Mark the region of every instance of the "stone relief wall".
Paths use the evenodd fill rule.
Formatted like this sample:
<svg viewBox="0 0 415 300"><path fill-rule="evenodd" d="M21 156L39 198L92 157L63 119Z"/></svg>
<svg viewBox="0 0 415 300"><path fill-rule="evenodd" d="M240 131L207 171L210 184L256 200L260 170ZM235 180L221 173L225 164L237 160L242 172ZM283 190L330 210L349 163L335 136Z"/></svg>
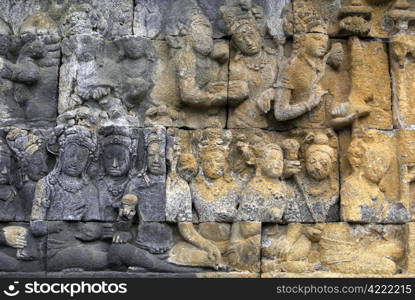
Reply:
<svg viewBox="0 0 415 300"><path fill-rule="evenodd" d="M0 275L68 277L86 276L131 277L286 277L415 276L415 85L415 0L144 0L101 1L89 0L5 0L0 2Z"/></svg>

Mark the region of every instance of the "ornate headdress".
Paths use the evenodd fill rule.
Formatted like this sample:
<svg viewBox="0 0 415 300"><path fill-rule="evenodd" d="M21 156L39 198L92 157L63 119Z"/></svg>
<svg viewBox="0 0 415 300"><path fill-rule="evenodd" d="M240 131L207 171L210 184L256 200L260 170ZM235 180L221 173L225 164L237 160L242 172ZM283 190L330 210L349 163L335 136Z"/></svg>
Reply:
<svg viewBox="0 0 415 300"><path fill-rule="evenodd" d="M135 139L133 139L133 134L131 128L123 126L118 126L110 125L112 126L107 126L99 128L99 134L102 136L100 144L104 146L112 144L116 144L125 146L129 149L131 153L136 153L137 144Z"/></svg>
<svg viewBox="0 0 415 300"><path fill-rule="evenodd" d="M59 128L57 130L58 142L61 149L63 149L66 145L71 144L76 144L87 148L91 154L95 153L97 146L97 140L95 135L92 131L85 127L80 125L74 125L76 126L65 128L67 129Z"/></svg>
<svg viewBox="0 0 415 300"><path fill-rule="evenodd" d="M296 6L293 16L294 34L299 34L314 33L327 34L327 25L322 18L317 12L315 8L313 7L312 3L299 2L295 4Z"/></svg>
<svg viewBox="0 0 415 300"><path fill-rule="evenodd" d="M197 132L195 140L198 144L198 147L201 153L212 152L216 151L223 152L227 150L232 138L232 134L231 131L218 128L209 128L207 129L201 130Z"/></svg>
<svg viewBox="0 0 415 300"><path fill-rule="evenodd" d="M9 147L6 141L3 137L0 137L0 154L3 155L11 156L12 154L12 152Z"/></svg>
<svg viewBox="0 0 415 300"><path fill-rule="evenodd" d="M248 25L259 30L258 25L255 19L252 15L242 11L239 7L222 7L220 8L227 32L230 36L231 35L235 34L240 27L244 25Z"/></svg>

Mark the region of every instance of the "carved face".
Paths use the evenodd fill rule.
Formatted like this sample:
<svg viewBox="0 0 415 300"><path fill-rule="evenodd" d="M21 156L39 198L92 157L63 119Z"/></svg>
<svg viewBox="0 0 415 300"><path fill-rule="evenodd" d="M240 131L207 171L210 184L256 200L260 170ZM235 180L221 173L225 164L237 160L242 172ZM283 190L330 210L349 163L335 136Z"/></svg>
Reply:
<svg viewBox="0 0 415 300"><path fill-rule="evenodd" d="M148 168L149 172L154 175L160 175L164 174L165 167L164 166L164 155L162 152L158 143L153 142L149 145L148 150L147 158Z"/></svg>
<svg viewBox="0 0 415 300"><path fill-rule="evenodd" d="M239 0L239 5L243 10L247 10L251 9L252 5L252 0Z"/></svg>
<svg viewBox="0 0 415 300"><path fill-rule="evenodd" d="M328 49L328 36L324 34L316 33L309 33L304 36L304 44L303 46L308 56L315 57L323 57L326 53Z"/></svg>
<svg viewBox="0 0 415 300"><path fill-rule="evenodd" d="M76 177L80 176L87 166L89 154L89 150L85 147L77 144L72 143L65 146L62 156L63 163L62 164L62 172L67 175L72 177Z"/></svg>
<svg viewBox="0 0 415 300"><path fill-rule="evenodd" d="M192 22L191 27L191 36L193 43L193 49L197 52L203 55L207 56L212 52L213 48L213 34L211 26L208 24L200 20Z"/></svg>
<svg viewBox="0 0 415 300"><path fill-rule="evenodd" d="M363 164L362 168L365 177L371 181L377 184L382 180L389 168L391 163L391 158L389 154L385 153L385 149L379 149L379 147L368 147L365 151L363 159Z"/></svg>
<svg viewBox="0 0 415 300"><path fill-rule="evenodd" d="M206 176L212 179L217 179L223 176L225 171L225 167L226 161L225 153L222 151L208 151L210 152L203 153L201 157L201 162L203 171Z"/></svg>
<svg viewBox="0 0 415 300"><path fill-rule="evenodd" d="M48 172L47 161L47 156L45 152L46 151L37 151L31 155L28 159L27 161L28 165L26 171L28 176L31 180L36 181L40 180L42 177L46 176Z"/></svg>
<svg viewBox="0 0 415 300"><path fill-rule="evenodd" d="M260 163L261 170L263 175L270 178L278 178L282 176L283 170L283 155L282 151L276 148L270 148L272 147L265 149L264 157L262 161Z"/></svg>
<svg viewBox="0 0 415 300"><path fill-rule="evenodd" d="M248 55L253 55L257 54L260 50L262 45L261 36L258 28L248 24L245 24L240 26L234 34L232 38L235 45L243 54Z"/></svg>
<svg viewBox="0 0 415 300"><path fill-rule="evenodd" d="M10 183L10 179L11 161L11 157L8 155L4 153L0 153L0 184L5 185L6 185Z"/></svg>
<svg viewBox="0 0 415 300"><path fill-rule="evenodd" d="M198 169L198 167L195 158L191 155L187 155L185 154L180 157L178 161L177 167L177 171L178 173L185 181L189 182L196 176Z"/></svg>
<svg viewBox="0 0 415 300"><path fill-rule="evenodd" d="M130 153L129 149L125 146L116 144L110 144L105 147L103 151L103 162L106 174L115 177L120 177L125 176L128 172L130 168Z"/></svg>
<svg viewBox="0 0 415 300"><path fill-rule="evenodd" d="M332 164L333 164L332 160L329 154L325 152L321 151L312 151L314 152L307 153L306 160L306 168L308 175L317 180L322 180L328 177L332 168Z"/></svg>

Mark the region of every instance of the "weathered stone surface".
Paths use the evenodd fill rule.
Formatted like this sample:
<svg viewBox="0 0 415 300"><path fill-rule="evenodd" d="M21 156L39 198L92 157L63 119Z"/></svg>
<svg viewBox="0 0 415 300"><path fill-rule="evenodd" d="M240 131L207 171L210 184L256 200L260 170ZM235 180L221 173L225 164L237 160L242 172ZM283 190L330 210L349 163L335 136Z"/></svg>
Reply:
<svg viewBox="0 0 415 300"><path fill-rule="evenodd" d="M226 27L221 17L220 8L224 6L232 7L233 10L240 13L248 13L255 17L262 26L264 34L273 37L279 38L283 37L282 22L282 13L285 6L290 5L288 0L277 1L263 0L217 0L213 1L193 0L165 1L155 0L135 0L134 29L134 34L154 39L163 39L170 35L177 35L180 30L180 25L187 23L186 16L187 11L195 9L199 10L207 17L212 25L214 38L221 38L226 36Z"/></svg>
<svg viewBox="0 0 415 300"><path fill-rule="evenodd" d="M45 263L46 243L44 238L35 237L32 233L28 223L2 223L0 227L0 271L5 272L39 272L45 270Z"/></svg>
<svg viewBox="0 0 415 300"><path fill-rule="evenodd" d="M388 223L404 223L410 220L409 204L410 200L410 184L413 180L413 171L404 155L401 165L395 154L398 150L397 145L405 144L404 135L397 136L395 131L360 130L355 129L349 143L342 141L341 146L343 155L347 156L348 164L342 163L341 168L342 179L341 188L341 214L344 221L369 223L373 222Z"/></svg>
<svg viewBox="0 0 415 300"><path fill-rule="evenodd" d="M375 274L392 275L407 271L405 260L405 234L404 225L352 225L340 223L331 223L310 225L306 224L272 225L266 226L263 230L261 271L266 274L274 272L301 273L320 272L325 272L345 274Z"/></svg>

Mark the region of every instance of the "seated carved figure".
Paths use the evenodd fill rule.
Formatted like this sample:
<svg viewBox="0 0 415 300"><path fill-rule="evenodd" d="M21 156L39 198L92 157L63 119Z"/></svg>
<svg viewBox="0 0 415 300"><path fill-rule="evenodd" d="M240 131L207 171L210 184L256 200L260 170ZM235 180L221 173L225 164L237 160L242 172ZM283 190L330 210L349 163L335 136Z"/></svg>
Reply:
<svg viewBox="0 0 415 300"><path fill-rule="evenodd" d="M179 203L184 210L178 213L178 227L183 240L177 243L169 253L169 261L178 264L190 266L210 267L219 270L227 269L248 270L254 271L259 269L258 258L259 253L260 223L256 222L238 222L237 218L239 198L239 186L230 176L227 162L231 132L214 129L207 129L200 132L197 137L201 168L187 155L181 155L178 163L179 173L190 182L190 194L182 197L191 203ZM192 181L193 175L199 171L197 177ZM192 206L196 216L192 216ZM198 225L192 223L198 219ZM184 194L187 189L183 189Z"/></svg>
<svg viewBox="0 0 415 300"><path fill-rule="evenodd" d="M255 166L255 174L241 193L241 200L239 210L239 218L243 221L278 222L282 222L287 206L288 202L293 201L293 191L282 179L284 164L283 150L276 144L264 142L259 142L251 147L252 154L247 163Z"/></svg>
<svg viewBox="0 0 415 300"><path fill-rule="evenodd" d="M35 197L32 210L31 221L36 223L49 220L84 221L101 220L101 214L99 204L98 192L96 188L92 183L87 174L87 170L95 154L97 145L96 138L92 132L85 127L76 125L68 128L58 128L58 132L59 154L54 168L49 175L43 178L37 183Z"/></svg>
<svg viewBox="0 0 415 300"><path fill-rule="evenodd" d="M381 228L385 225L373 225L372 231L362 231L363 234L352 233L351 225L344 223L330 223L313 225L301 224L289 224L283 234L277 237L271 228L266 229L267 234L274 235L278 238L270 238L268 246L263 249L264 260L262 265L264 272L285 272L298 273L318 271L327 271L336 273L357 274L395 274L398 269L397 262L401 260L404 251L403 246L396 238L393 228Z"/></svg>
<svg viewBox="0 0 415 300"><path fill-rule="evenodd" d="M114 226L116 231L113 237L113 242L109 250L108 256L109 262L111 267L120 270L124 270L130 267L130 270L143 271L185 273L190 273L200 271L202 269L187 267L183 267L167 262L165 253L169 248L165 249L160 253L151 253L148 248L143 245L140 239L140 235L145 235L144 229L139 230L136 236L132 231L133 220L136 215L140 216L140 212L137 209L139 199L134 195L128 194L123 197L119 211L119 216L117 221ZM166 232L165 228L160 223L160 230L158 233L153 225L150 232L153 238L165 242L169 242L170 236ZM139 216L139 221L141 224L142 220Z"/></svg>
<svg viewBox="0 0 415 300"><path fill-rule="evenodd" d="M381 222L405 222L409 217L408 209L409 203L409 185L414 179L414 170L408 171L408 167L402 169L399 198L394 201L385 195L381 182L391 167L394 158L392 150L377 132L370 130L365 137L354 137L348 149L348 159L352 167L352 174L344 180L341 189L341 212L343 219L348 221Z"/></svg>

